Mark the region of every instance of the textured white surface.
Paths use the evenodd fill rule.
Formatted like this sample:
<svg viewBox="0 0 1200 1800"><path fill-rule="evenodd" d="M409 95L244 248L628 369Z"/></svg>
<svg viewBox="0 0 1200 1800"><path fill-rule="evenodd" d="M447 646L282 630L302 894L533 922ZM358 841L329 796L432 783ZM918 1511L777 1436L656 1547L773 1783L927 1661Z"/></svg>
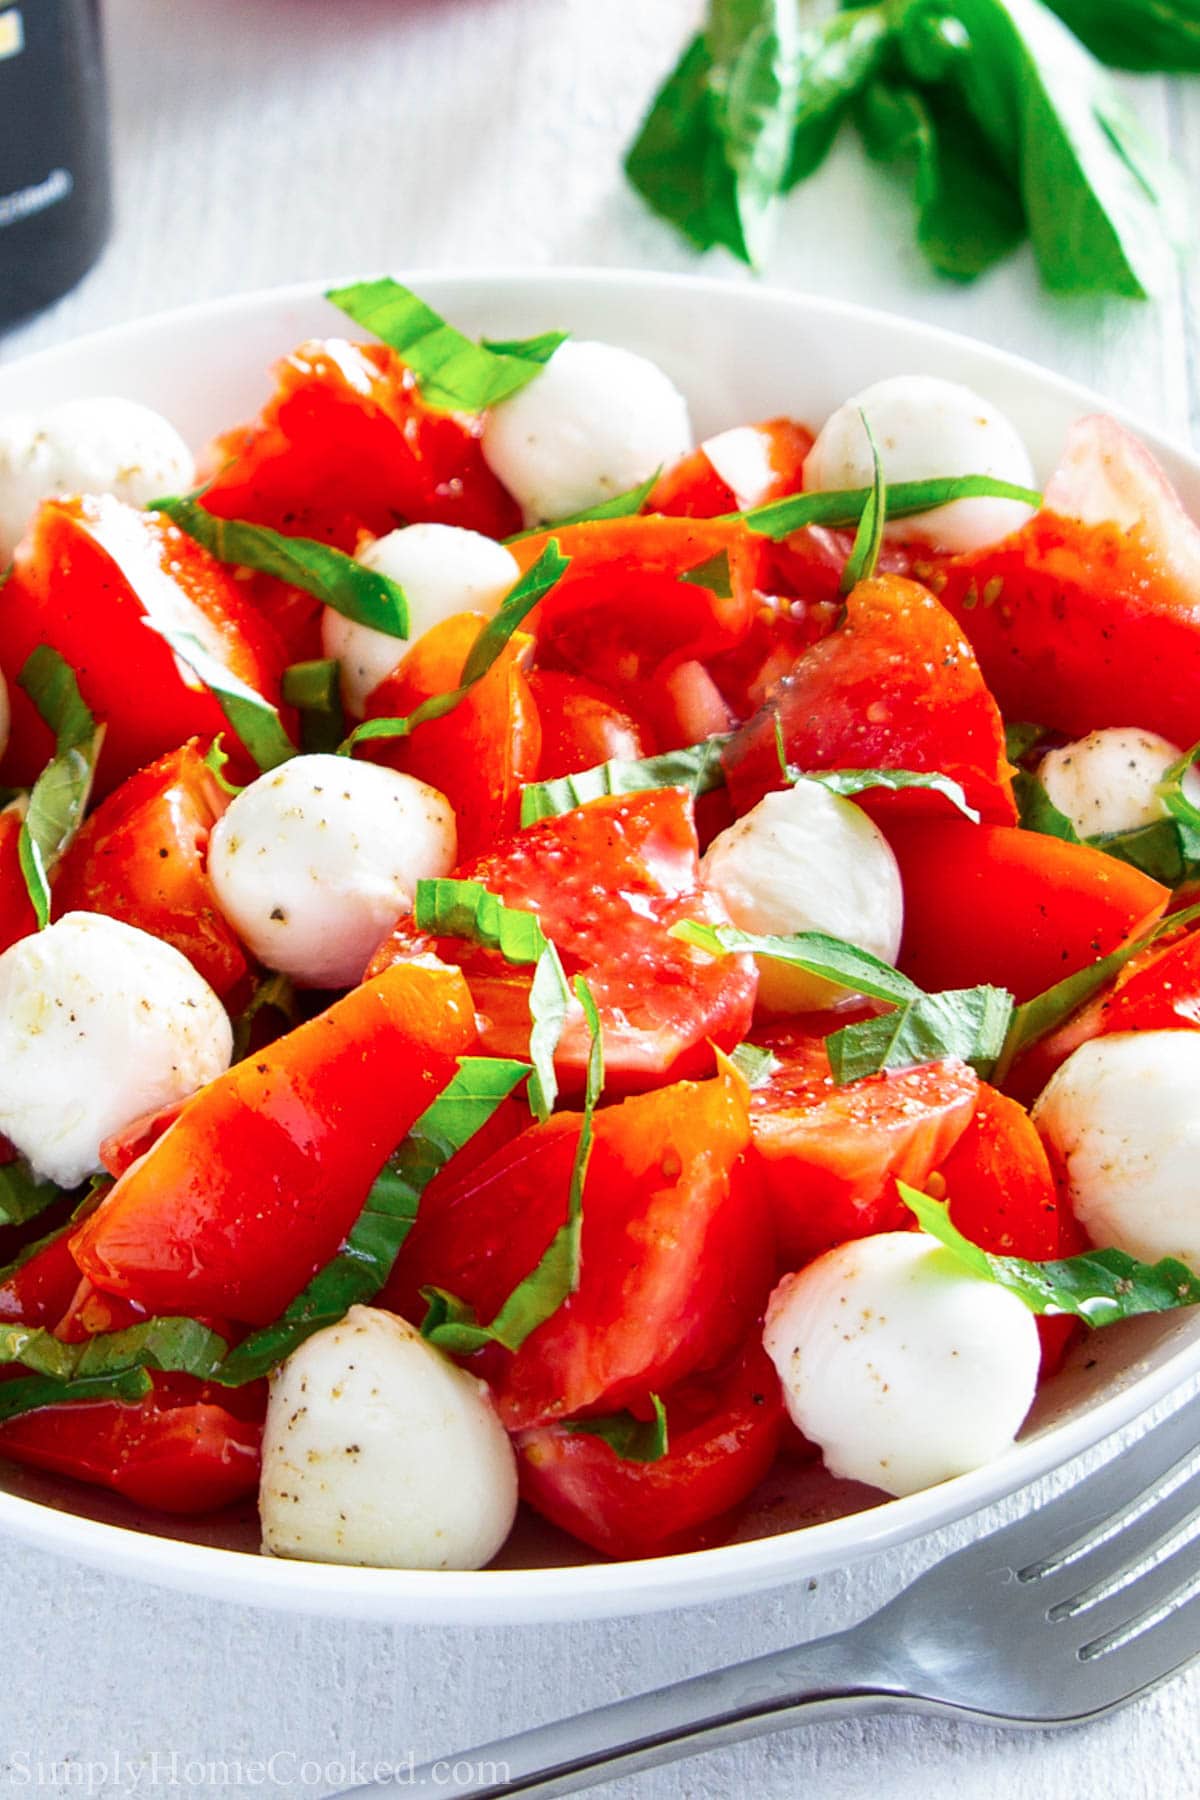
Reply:
<svg viewBox="0 0 1200 1800"><path fill-rule="evenodd" d="M690 0L108 0L120 180L118 229L106 259L73 297L0 344L0 361L110 322L217 293L380 266L586 263L691 269L697 263L622 187L617 162L647 97L700 9ZM963 1530L942 1540L770 1598L630 1622L467 1632L306 1621L169 1595L0 1543L0 1592L21 1648L0 1704L0 1792L313 1796L338 1783L337 1764L450 1752L502 1732L846 1623L870 1610ZM1193 277L1157 307L1043 300L1024 256L973 290L944 286L925 273L910 240L907 197L845 146L790 206L771 279L896 309L988 338L1097 386L1182 438L1200 425L1200 282ZM926 1722L873 1720L776 1736L605 1789L629 1800L788 1799L803 1792L827 1800L1088 1796L1097 1800L1189 1800L1200 1790L1199 1673L1107 1723L1058 1737L1014 1736ZM1200 175L1200 101L1150 80L1133 88L1147 121L1166 135L1193 183ZM708 272L747 278L713 257Z"/></svg>

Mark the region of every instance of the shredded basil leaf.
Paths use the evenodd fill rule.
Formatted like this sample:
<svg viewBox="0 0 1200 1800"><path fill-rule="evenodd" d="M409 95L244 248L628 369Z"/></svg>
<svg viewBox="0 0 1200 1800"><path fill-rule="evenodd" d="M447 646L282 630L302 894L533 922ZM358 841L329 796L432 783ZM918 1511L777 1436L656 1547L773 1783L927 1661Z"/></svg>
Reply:
<svg viewBox="0 0 1200 1800"><path fill-rule="evenodd" d="M807 932L786 936L748 933L731 926L716 926L684 919L669 928L669 935L716 956L745 952L779 961L873 998L904 1004L923 997L920 989L894 967L853 945L822 933Z"/></svg>
<svg viewBox="0 0 1200 1800"><path fill-rule="evenodd" d="M234 797L243 791L242 787L228 780L224 772L231 759L223 748L224 734L220 732L214 739L202 760L213 775L223 791Z"/></svg>
<svg viewBox="0 0 1200 1800"><path fill-rule="evenodd" d="M1024 722L1014 722L1005 727L1006 755L1009 761L1014 764L1018 763L1044 740L1049 734L1047 728L1036 724Z"/></svg>
<svg viewBox="0 0 1200 1800"><path fill-rule="evenodd" d="M159 634L212 692L232 729L262 772L266 772L295 756L298 751L288 736L277 708L211 655L191 633L158 623L147 617L145 623Z"/></svg>
<svg viewBox="0 0 1200 1800"><path fill-rule="evenodd" d="M152 1389L151 1379L144 1369L134 1367L108 1375L96 1375L69 1380L40 1376L30 1376L0 1383L0 1421L57 1404L75 1404L92 1401L107 1401L131 1404L145 1397Z"/></svg>
<svg viewBox="0 0 1200 1800"><path fill-rule="evenodd" d="M832 1034L825 1043L834 1077L842 1085L878 1072L894 1071L954 1057L972 1065L982 1075L988 1075L1001 1053L1014 1008L1013 996L1005 990L987 986L922 995L886 1015L854 1023Z"/></svg>
<svg viewBox="0 0 1200 1800"><path fill-rule="evenodd" d="M1130 70L1200 73L1200 12L1192 0L1097 0L1048 0L1049 5L1094 55L1107 64Z"/></svg>
<svg viewBox="0 0 1200 1800"><path fill-rule="evenodd" d="M454 328L408 288L386 277L329 290L326 297L365 330L369 330L398 352L415 377L425 403L439 410L480 412L520 390L534 378L569 334L557 331L522 340L473 342Z"/></svg>
<svg viewBox="0 0 1200 1800"><path fill-rule="evenodd" d="M653 1410L653 1418L647 1422L626 1411L579 1420L565 1421L561 1428L569 1434L601 1438L624 1462L656 1463L668 1454L669 1438L666 1412L661 1398L655 1393L648 1397Z"/></svg>
<svg viewBox="0 0 1200 1800"><path fill-rule="evenodd" d="M522 789L521 826L528 826L544 818L557 817L599 798L678 786L697 796L725 785L721 756L729 738L727 734L717 734L701 743L646 759L627 761L615 759L569 776L527 785Z"/></svg>
<svg viewBox="0 0 1200 1800"><path fill-rule="evenodd" d="M222 563L231 564L271 575L318 598L326 605L354 622L399 639L407 638L409 630L408 604L402 588L388 577L323 542L283 534L266 527L217 517L190 497L166 497L153 502L152 509L163 514Z"/></svg>
<svg viewBox="0 0 1200 1800"><path fill-rule="evenodd" d="M19 862L40 930L49 925L51 908L50 878L56 865L73 840L84 817L105 732L83 700L72 668L58 652L45 644L32 651L18 677L18 684L28 695L56 739L54 756L39 776L30 793L18 840Z"/></svg>
<svg viewBox="0 0 1200 1800"><path fill-rule="evenodd" d="M766 1085L770 1078L781 1066L780 1059L769 1049L746 1041L735 1047L728 1059L752 1091Z"/></svg>
<svg viewBox="0 0 1200 1800"><path fill-rule="evenodd" d="M859 519L851 551L842 573L838 590L844 599L859 582L869 579L874 574L883 543L888 501L888 489L875 439L865 412L860 409L859 414L871 453L873 466L873 483Z"/></svg>
<svg viewBox="0 0 1200 1800"><path fill-rule="evenodd" d="M556 519L548 525L535 525L513 534L504 540L505 544L510 544L577 524L610 521L635 516L641 512L663 472L661 466L641 483L591 507Z"/></svg>
<svg viewBox="0 0 1200 1800"><path fill-rule="evenodd" d="M551 537L538 559L513 587L494 616L486 622L468 655L458 687L425 700L413 713L402 718L377 718L364 721L353 730L340 746L341 754L350 754L357 743L408 737L422 724L450 713L493 665L530 611L560 580L571 560L561 554L557 541Z"/></svg>
<svg viewBox="0 0 1200 1800"><path fill-rule="evenodd" d="M988 1253L963 1236L951 1222L948 1205L897 1181L898 1192L924 1231L939 1241L974 1273L1014 1293L1037 1315L1075 1317L1096 1328L1131 1318L1200 1304L1200 1279L1182 1262L1170 1257L1148 1265L1117 1249L1092 1250L1067 1259L1039 1262Z"/></svg>
<svg viewBox="0 0 1200 1800"><path fill-rule="evenodd" d="M681 582L707 589L718 597L727 599L732 596L732 574L728 550L722 549L702 563L679 576Z"/></svg>
<svg viewBox="0 0 1200 1800"><path fill-rule="evenodd" d="M939 793L949 800L970 822L979 823L981 814L968 803L962 784L943 774L884 769L815 771L799 772L788 765L785 778L790 781L807 780L819 783L838 795L850 797L876 789L899 791L922 789Z"/></svg>
<svg viewBox="0 0 1200 1800"><path fill-rule="evenodd" d="M64 1343L46 1329L12 1324L0 1326L0 1366L20 1365L35 1373L62 1382L93 1376L107 1376L138 1368L182 1372L208 1379L218 1371L227 1349L225 1340L195 1319L183 1317L152 1318L120 1331L102 1334L74 1343Z"/></svg>
<svg viewBox="0 0 1200 1800"><path fill-rule="evenodd" d="M727 515L728 520L739 520L751 530L778 542L805 526L818 525L841 529L856 526L871 498L873 488L809 491L786 497L742 513ZM888 509L890 519L910 517L964 498L994 497L1018 501L1036 509L1043 503L1040 492L981 474L893 483L889 489Z"/></svg>
<svg viewBox="0 0 1200 1800"><path fill-rule="evenodd" d="M19 1159L0 1166L0 1226L22 1225L36 1218L62 1197L63 1191L53 1182L36 1180L25 1160Z"/></svg>
<svg viewBox="0 0 1200 1800"><path fill-rule="evenodd" d="M361 1213L336 1257L317 1273L276 1322L251 1334L230 1352L216 1377L223 1385L240 1386L270 1372L312 1334L343 1317L352 1305L368 1302L384 1287L417 1216L422 1195L431 1181L492 1116L530 1071L525 1063L487 1057L459 1057L457 1073L416 1122L375 1179Z"/></svg>
<svg viewBox="0 0 1200 1800"><path fill-rule="evenodd" d="M302 749L307 753L331 753L336 751L345 734L345 719L342 705L339 662L335 659L318 659L291 664L285 671L282 685L283 699L299 711Z"/></svg>

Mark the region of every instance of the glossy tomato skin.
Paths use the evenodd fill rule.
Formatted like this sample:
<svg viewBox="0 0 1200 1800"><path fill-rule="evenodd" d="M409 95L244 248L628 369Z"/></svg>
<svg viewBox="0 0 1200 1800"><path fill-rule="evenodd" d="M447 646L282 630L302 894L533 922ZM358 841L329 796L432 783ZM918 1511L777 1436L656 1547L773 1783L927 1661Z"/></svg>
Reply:
<svg viewBox="0 0 1200 1800"><path fill-rule="evenodd" d="M542 743L538 711L522 666L529 658L529 638L516 633L494 663L447 715L421 724L409 737L366 744L363 752L375 761L408 774L442 792L456 811L459 861L480 853L519 826L521 785L536 778ZM485 623L484 615L463 612L442 621L415 641L392 672L367 696L366 717L407 717L426 700L459 686L467 659Z"/></svg>
<svg viewBox="0 0 1200 1800"><path fill-rule="evenodd" d="M785 1416L778 1378L756 1330L737 1357L718 1372L690 1379L665 1396L668 1431L668 1453L655 1463L626 1460L601 1439L554 1425L523 1431L515 1439L523 1498L546 1518L605 1555L621 1559L680 1553L708 1546L726 1537L730 1515L768 1473L782 1440Z"/></svg>
<svg viewBox="0 0 1200 1800"><path fill-rule="evenodd" d="M712 519L740 509L742 502L714 467L703 444L663 473L647 500L648 512ZM748 498L753 506L763 505L803 489L803 465L815 439L808 428L787 417L778 417L739 429L757 441L762 478L755 493Z"/></svg>
<svg viewBox="0 0 1200 1800"><path fill-rule="evenodd" d="M522 528L520 510L485 464L480 444L483 423L477 415L434 412L423 403L413 375L386 345L330 340L309 340L276 366L276 389L256 421L228 439L222 465L202 499L208 509L222 517L253 521L292 535L315 537L353 553L360 533L380 536L408 522L440 522L503 538Z"/></svg>
<svg viewBox="0 0 1200 1800"><path fill-rule="evenodd" d="M536 913L548 937L558 946L568 976L583 975L601 1013L608 1089L615 1093L712 1070L711 1042L731 1050L750 1026L756 981L753 965L743 957L713 958L668 936L668 928L680 919L719 920L712 902L700 888L697 839L689 799L680 789L607 797L527 828L494 850L459 867L458 876L480 882L507 904ZM505 964L497 955L448 938L437 942L439 955L460 963L471 987L484 1048L491 1054L524 1057L528 1052L530 970ZM580 1013L571 1013L555 1059L564 1083L581 1088L590 1042ZM371 973L428 946L408 920L401 921L370 964Z"/></svg>
<svg viewBox="0 0 1200 1800"><path fill-rule="evenodd" d="M15 554L12 573L0 589L0 668L8 681L13 713L11 742L3 764L5 779L20 787L33 782L53 752L53 737L15 681L32 651L43 643L57 650L74 669L83 698L107 731L97 770L96 794L102 796L187 738L211 739L223 731L235 756L234 773L247 780L257 771L231 731L214 695L193 677L185 678L168 643L146 623L148 618L188 630L237 677L278 704L284 652L270 627L243 597L231 573L161 514L141 512L105 496L45 502Z"/></svg>
<svg viewBox="0 0 1200 1800"><path fill-rule="evenodd" d="M948 774L962 785L969 801L985 818L1009 823L1016 819L1001 716L959 626L927 590L904 578L888 575L858 584L847 599L845 623L808 649L761 710L735 737L723 758L736 811L747 812L767 792L781 785L776 730L781 727L788 762L799 769L888 768ZM947 812L952 803L926 790L915 789L896 794L863 795L862 803L876 817Z"/></svg>
<svg viewBox="0 0 1200 1800"><path fill-rule="evenodd" d="M206 764L195 741L191 741L127 780L88 818L55 874L53 894L55 916L76 910L100 912L120 919L170 943L180 950L223 999L247 976L247 956L217 907L205 865L209 833L231 801Z"/></svg>
<svg viewBox="0 0 1200 1800"><path fill-rule="evenodd" d="M256 1492L267 1384L261 1381L236 1390L223 1389L182 1374L155 1374L151 1392L136 1403L93 1401L58 1404L0 1423L0 1456L113 1490L139 1505L179 1515L204 1514Z"/></svg>
<svg viewBox="0 0 1200 1800"><path fill-rule="evenodd" d="M1095 849L1022 829L951 819L888 823L888 835L901 869L906 911L899 966L928 991L990 983L1007 988L1022 1002L1099 959L1154 924L1167 906L1169 891L1138 871Z"/></svg>
<svg viewBox="0 0 1200 1800"><path fill-rule="evenodd" d="M582 676L558 671L535 669L528 674L528 683L537 712L542 737L537 779L548 780L585 770L610 760L637 760L647 753L646 734L613 693Z"/></svg>
<svg viewBox="0 0 1200 1800"><path fill-rule="evenodd" d="M22 819L17 811L9 809L0 812L0 953L35 930L37 922L20 863L19 848Z"/></svg>
<svg viewBox="0 0 1200 1800"><path fill-rule="evenodd" d="M782 1028L755 1038L773 1051L779 1066L750 1096L752 1140L763 1167L783 1266L791 1271L824 1251L850 1239L906 1228L912 1218L895 1190L897 1178L919 1188L970 1123L979 1085L973 1070L955 1060L865 1077L840 1087L833 1078L823 1040L800 1029Z"/></svg>
<svg viewBox="0 0 1200 1800"><path fill-rule="evenodd" d="M514 1430L591 1410L608 1411L641 1401L727 1356L761 1314L773 1279L774 1245L760 1184L746 1157L749 1129L744 1088L735 1076L662 1088L599 1112L584 1194L580 1285L514 1354L499 1352L488 1367L501 1417ZM386 1292L387 1302L412 1317L423 1313L418 1290L426 1284L449 1289L488 1321L536 1264L567 1215L569 1181L580 1129L580 1116L564 1113L531 1128L428 1208L428 1195Z"/></svg>
<svg viewBox="0 0 1200 1800"><path fill-rule="evenodd" d="M1126 532L1114 524L1088 525L1044 511L1000 545L947 561L930 574L944 603L960 619L1007 718L1035 721L1075 737L1114 724L1141 726L1184 746L1200 738L1200 601L1137 530Z"/></svg>
<svg viewBox="0 0 1200 1800"><path fill-rule="evenodd" d="M80 1274L69 1247L72 1226L68 1224L33 1245L8 1268L0 1282L0 1323L19 1323L33 1327L52 1328L64 1314L79 1284Z"/></svg>
<svg viewBox="0 0 1200 1800"><path fill-rule="evenodd" d="M386 1157L454 1073L456 1055L472 1048L474 1032L469 996L458 972L418 963L394 967L213 1081L187 1103L176 1120L128 1170L71 1239L76 1262L98 1287L160 1313L218 1314L251 1324L269 1323L337 1250Z"/></svg>

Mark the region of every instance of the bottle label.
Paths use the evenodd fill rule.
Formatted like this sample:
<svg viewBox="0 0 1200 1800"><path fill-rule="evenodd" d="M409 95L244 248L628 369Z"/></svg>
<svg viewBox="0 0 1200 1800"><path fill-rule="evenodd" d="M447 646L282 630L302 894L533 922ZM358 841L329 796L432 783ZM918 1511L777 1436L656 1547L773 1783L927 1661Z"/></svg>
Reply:
<svg viewBox="0 0 1200 1800"><path fill-rule="evenodd" d="M68 170L60 167L53 170L43 181L27 186L7 195L0 195L0 229L40 212L68 198L74 189L74 179Z"/></svg>

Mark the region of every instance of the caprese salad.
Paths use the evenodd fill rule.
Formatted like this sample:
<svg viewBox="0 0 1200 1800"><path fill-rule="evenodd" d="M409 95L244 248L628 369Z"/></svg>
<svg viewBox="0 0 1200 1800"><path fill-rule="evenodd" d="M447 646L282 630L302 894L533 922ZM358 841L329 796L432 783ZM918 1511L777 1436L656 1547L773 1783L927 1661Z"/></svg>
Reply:
<svg viewBox="0 0 1200 1800"><path fill-rule="evenodd" d="M663 371L626 348L562 335L473 343L394 280L333 291L351 335L303 343L282 361L263 409L194 456L167 420L128 400L81 400L0 425L0 1336L0 1454L184 1514L257 1497L268 1553L411 1568L482 1568L505 1544L520 1499L599 1553L634 1558L721 1542L773 1467L803 1458L892 1496L974 1469L1007 1449L1073 1335L1200 1297L1200 777L1200 534L1144 449L1109 419L1080 420L1043 495L1020 436L991 400L927 374L878 381L824 420L745 423L695 444L686 400Z"/></svg>

